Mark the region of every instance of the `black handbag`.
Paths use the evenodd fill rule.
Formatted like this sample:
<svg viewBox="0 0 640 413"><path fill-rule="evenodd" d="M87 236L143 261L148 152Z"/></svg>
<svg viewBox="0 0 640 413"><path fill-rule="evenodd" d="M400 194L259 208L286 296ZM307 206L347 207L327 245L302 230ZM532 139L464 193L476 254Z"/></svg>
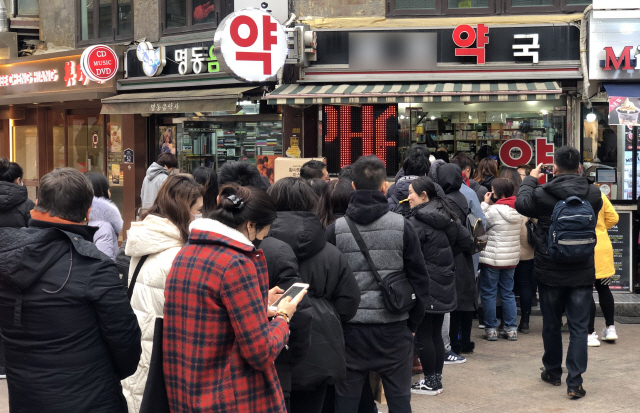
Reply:
<svg viewBox="0 0 640 413"><path fill-rule="evenodd" d="M356 242L367 261L374 277L381 290L385 307L391 314L397 315L407 313L416 305L418 301L414 290L408 279L405 271L399 271L388 274L383 280L377 270L370 255L369 250L354 222L348 216L344 216L346 221Z"/></svg>
<svg viewBox="0 0 640 413"><path fill-rule="evenodd" d="M529 218L525 225L526 226L527 234L527 242L528 242L530 246L535 248L537 245L536 228L536 224L530 219Z"/></svg>
<svg viewBox="0 0 640 413"><path fill-rule="evenodd" d="M139 413L170 413L170 407L164 378L163 361L163 318L157 317L154 324L154 331L152 351L149 368L142 399ZM140 259L134 271L127 293L130 301L140 271L148 256L147 254Z"/></svg>

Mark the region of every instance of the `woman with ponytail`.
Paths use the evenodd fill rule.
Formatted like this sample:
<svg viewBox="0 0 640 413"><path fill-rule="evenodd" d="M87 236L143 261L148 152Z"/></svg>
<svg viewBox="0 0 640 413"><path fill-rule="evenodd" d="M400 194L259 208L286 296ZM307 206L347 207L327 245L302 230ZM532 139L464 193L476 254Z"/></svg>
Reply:
<svg viewBox="0 0 640 413"><path fill-rule="evenodd" d="M425 378L412 386L412 392L419 394L436 395L442 392L442 378L445 350L441 332L444 315L455 310L457 305L454 256L470 248L472 239L466 228L462 226L456 214L446 202L438 196L435 185L429 177L420 177L410 184L408 200L412 209L407 217L417 230L429 276L429 299L425 304L425 316L417 330L416 337L422 347L419 352L420 359Z"/></svg>
<svg viewBox="0 0 640 413"><path fill-rule="evenodd" d="M273 362L285 346L289 336L289 324L304 293L292 299L288 297L281 301L276 312L268 311L268 304L275 301L279 288L268 290L268 272L262 249L256 249L256 245L266 236L276 218L276 208L270 197L261 189L230 184L221 188L216 209L205 219L196 220L191 224L189 242L177 255L167 281L165 293L163 348L164 369L167 393L172 413L185 413L197 411L239 413L267 412L286 413L283 394Z"/></svg>
<svg viewBox="0 0 640 413"><path fill-rule="evenodd" d="M29 199L27 189L23 184L22 180L23 176L23 170L17 163L11 162L6 159L0 158L0 227L20 228L27 227L30 219L30 212L35 206L34 202Z"/></svg>

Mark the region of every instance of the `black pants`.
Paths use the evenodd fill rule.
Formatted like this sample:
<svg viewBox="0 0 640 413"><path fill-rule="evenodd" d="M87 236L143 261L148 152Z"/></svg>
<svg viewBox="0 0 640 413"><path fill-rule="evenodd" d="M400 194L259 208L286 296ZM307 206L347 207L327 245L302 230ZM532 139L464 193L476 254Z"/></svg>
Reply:
<svg viewBox="0 0 640 413"><path fill-rule="evenodd" d="M445 350L441 332L444 319L444 314L432 314L426 313L416 332L417 339L420 344L419 356L423 371L425 376L433 375L437 373L442 374L444 362L444 358Z"/></svg>
<svg viewBox="0 0 640 413"><path fill-rule="evenodd" d="M290 401L291 413L322 413L323 405L327 388L326 384L314 388L316 389L309 391L301 391L293 390L290 395Z"/></svg>
<svg viewBox="0 0 640 413"><path fill-rule="evenodd" d="M390 413L411 413L410 401L411 395L410 388L411 384L413 355L413 337L406 322L385 324L348 324L344 325L346 373L346 379L336 384L336 413L353 413L357 411L364 383L368 380L370 371L377 372L381 377Z"/></svg>
<svg viewBox="0 0 640 413"><path fill-rule="evenodd" d="M560 378L562 374L562 366L563 348L561 331L563 311L567 318L570 335L570 341L567 354L566 365L568 374L566 382L568 386L577 386L582 384L582 374L587 370L588 354L587 340L589 317L589 308L592 300L593 292L592 286L576 287L556 287L539 284L540 302L543 319L543 332L544 354L542 359L544 367L552 378Z"/></svg>
<svg viewBox="0 0 640 413"><path fill-rule="evenodd" d="M377 408L375 402L372 388L369 381L365 380L362 391L357 413L377 413ZM322 409L322 413L335 413L335 385L328 385L326 391L324 403Z"/></svg>
<svg viewBox="0 0 640 413"><path fill-rule="evenodd" d="M594 285L598 293L600 306L602 309L606 324L607 327L614 325L614 316L615 306L614 299L608 284L602 284L603 279L597 279ZM592 297L589 327L589 334L594 333L595 329L596 305L594 300Z"/></svg>
<svg viewBox="0 0 640 413"><path fill-rule="evenodd" d="M474 311L455 311L450 314L450 330L449 330L451 345L451 349L455 354L460 354L463 348L468 349L471 345L471 333ZM460 331L460 338L458 335Z"/></svg>
<svg viewBox="0 0 640 413"><path fill-rule="evenodd" d="M520 296L520 307L522 316L531 314L532 303L536 287L533 278L534 262L533 258L532 260L520 261L515 269L514 278L514 292Z"/></svg>

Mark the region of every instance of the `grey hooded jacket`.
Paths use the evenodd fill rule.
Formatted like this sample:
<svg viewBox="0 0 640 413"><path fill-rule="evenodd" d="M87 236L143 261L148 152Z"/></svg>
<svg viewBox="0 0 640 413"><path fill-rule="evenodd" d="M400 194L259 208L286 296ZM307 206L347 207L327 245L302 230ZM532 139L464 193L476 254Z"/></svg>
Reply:
<svg viewBox="0 0 640 413"><path fill-rule="evenodd" d="M93 241L98 250L105 254L115 261L118 250L118 237L123 227L123 220L117 207L114 203L109 200L104 198L94 197L90 214L90 219L88 225L99 228L94 235Z"/></svg>
<svg viewBox="0 0 640 413"><path fill-rule="evenodd" d="M147 170L142 186L141 195L142 209L147 209L152 206L159 190L168 177L168 170L164 167L154 162Z"/></svg>

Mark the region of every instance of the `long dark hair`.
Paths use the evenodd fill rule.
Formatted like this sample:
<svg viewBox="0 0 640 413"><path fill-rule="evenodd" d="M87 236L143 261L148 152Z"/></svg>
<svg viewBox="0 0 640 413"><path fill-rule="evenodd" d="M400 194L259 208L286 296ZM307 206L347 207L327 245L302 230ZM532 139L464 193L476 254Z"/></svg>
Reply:
<svg viewBox="0 0 640 413"><path fill-rule="evenodd" d="M153 204L148 210L144 211L141 217L143 220L149 215L155 215L167 219L171 222L179 229L181 235L181 239L185 244L188 240L189 234L189 226L191 222L191 216L190 209L203 194L203 187L197 183L191 175L183 174L169 176L165 182L161 187Z"/></svg>
<svg viewBox="0 0 640 413"><path fill-rule="evenodd" d="M484 182L485 178L490 176L497 177L498 175L498 171L497 169L498 165L496 160L489 158L483 158L478 165L475 175L473 179L479 183Z"/></svg>
<svg viewBox="0 0 640 413"><path fill-rule="evenodd" d="M251 222L255 223L257 232L261 231L264 227L271 225L275 220L277 216L276 206L270 196L262 189L254 187L243 187L235 183L231 183L222 187L219 195L220 201L215 210L209 214L209 218L219 221L223 224L235 229L239 231L244 223Z"/></svg>
<svg viewBox="0 0 640 413"><path fill-rule="evenodd" d="M444 209L445 213L449 218L453 220L457 220L458 216L454 210L450 207L446 201L441 198L438 194L434 183L432 179L428 177L421 177L417 179L412 181L411 185L414 191L417 195L421 195L424 191L426 193L428 198L429 198L429 202L436 202ZM419 206L413 209L416 210L420 208Z"/></svg>
<svg viewBox="0 0 640 413"><path fill-rule="evenodd" d="M318 197L312 187L302 178L287 177L279 180L272 185L267 192L275 204L277 211L296 211L313 212L318 204Z"/></svg>
<svg viewBox="0 0 640 413"><path fill-rule="evenodd" d="M206 216L216 208L219 185L218 184L218 178L216 172L211 168L201 166L196 168L191 172L196 182L203 186L204 190L203 201L203 216Z"/></svg>
<svg viewBox="0 0 640 413"><path fill-rule="evenodd" d="M339 178L341 179L331 181L324 190L317 209L317 214L322 224L325 228L327 227L337 220L338 217L345 215L348 207L351 195L354 190L350 180L345 178Z"/></svg>
<svg viewBox="0 0 640 413"><path fill-rule="evenodd" d="M109 183L107 178L103 174L94 172L86 172L85 175L91 183L94 191L94 196L100 198L110 199L109 192Z"/></svg>
<svg viewBox="0 0 640 413"><path fill-rule="evenodd" d="M15 162L11 162L5 158L0 158L0 181L14 183L17 178L23 179L23 170L21 166Z"/></svg>
<svg viewBox="0 0 640 413"><path fill-rule="evenodd" d="M514 190L511 196L517 196L520 187L522 183L522 179L518 172L516 168L506 167L502 169L500 177L508 180L514 185Z"/></svg>

